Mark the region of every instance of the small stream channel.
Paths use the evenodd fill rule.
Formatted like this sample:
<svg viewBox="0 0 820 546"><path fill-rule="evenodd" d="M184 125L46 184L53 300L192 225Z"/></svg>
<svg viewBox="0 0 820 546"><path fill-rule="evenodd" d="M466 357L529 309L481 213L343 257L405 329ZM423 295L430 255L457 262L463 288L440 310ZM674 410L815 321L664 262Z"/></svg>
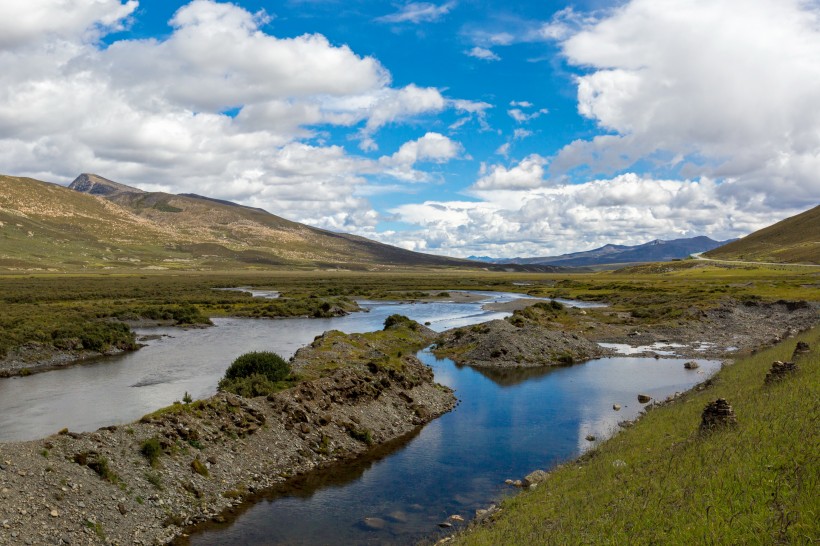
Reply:
<svg viewBox="0 0 820 546"><path fill-rule="evenodd" d="M585 437L604 438L616 430L618 421L636 418L641 408L635 397L640 391L659 399L700 383L720 368L717 361L699 360L699 370L685 370L681 358L606 357L570 367L521 370L490 371L458 366L425 350L418 356L434 369L436 380L455 389L460 406L409 436L376 449L364 459L301 477L242 506L228 523L202 525L185 542L193 545L256 544L409 544L436 536L437 524L455 513L469 520L477 508L483 508L514 490L503 483L506 478L518 479L536 468L547 468L574 457L595 444ZM491 301L509 301L522 295L487 292L482 302L409 304L361 302L370 311L332 319L216 319L214 328L198 329L154 328L139 332L161 336L136 352L104 359L85 365L19 378L0 379L0 441L45 437L64 427L81 432L130 421L181 398L186 391L198 398L210 396L228 364L238 355L251 350L273 350L287 357L328 329L363 332L380 329L387 315L400 312L439 331L503 317L509 313L486 311L481 306ZM614 402L623 408L614 412Z"/></svg>

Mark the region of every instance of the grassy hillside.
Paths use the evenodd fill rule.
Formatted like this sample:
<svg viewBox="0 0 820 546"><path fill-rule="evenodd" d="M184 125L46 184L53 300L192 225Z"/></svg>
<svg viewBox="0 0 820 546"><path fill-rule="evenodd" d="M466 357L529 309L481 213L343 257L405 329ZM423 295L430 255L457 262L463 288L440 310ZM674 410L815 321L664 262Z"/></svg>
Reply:
<svg viewBox="0 0 820 546"><path fill-rule="evenodd" d="M820 264L820 205L803 213L789 218L753 233L741 239L707 252L705 256L714 259L764 262Z"/></svg>
<svg viewBox="0 0 820 546"><path fill-rule="evenodd" d="M284 219L261 210L199 196L144 192L91 175L86 175L77 186L78 191L27 178L0 176L0 270L155 269L181 270L254 269L274 267L367 269L418 266L436 267L445 266L481 267L466 261L412 252L351 235L328 232Z"/></svg>
<svg viewBox="0 0 820 546"><path fill-rule="evenodd" d="M579 460L556 469L544 484L504 502L502 511L494 523L457 538L456 544L476 545L557 544L812 544L820 540L818 492L820 488L820 445L817 434L820 406L820 327L797 338L810 342L812 353L795 359L801 369L795 375L772 385L764 385L764 378L773 360L790 360L797 340L790 340L724 368L704 390L690 392L672 404L651 411L637 423ZM704 434L697 432L703 406L721 396L733 405L738 421L736 427Z"/></svg>

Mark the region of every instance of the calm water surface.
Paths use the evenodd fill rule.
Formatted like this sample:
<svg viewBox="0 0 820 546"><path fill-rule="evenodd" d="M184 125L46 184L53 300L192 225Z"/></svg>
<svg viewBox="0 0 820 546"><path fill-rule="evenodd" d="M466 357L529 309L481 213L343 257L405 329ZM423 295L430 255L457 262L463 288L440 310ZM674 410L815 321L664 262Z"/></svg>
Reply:
<svg viewBox="0 0 820 546"><path fill-rule="evenodd" d="M617 421L636 417L641 407L635 396L640 392L659 398L690 388L720 368L716 361L699 360L699 371L683 369L684 360L622 357L601 359L570 367L496 373L455 366L449 359L439 360L425 350L418 355L435 370L436 380L454 388L461 403L456 409L425 426L418 434L393 447L392 453L378 452L377 458L312 475L247 507L232 523L200 529L189 538L190 545L237 545L412 544L437 533L437 524L455 513L470 519L477 508L483 508L514 490L502 483L506 478L518 479L537 468L546 468L575 456L593 445L585 436L605 437L617 428ZM374 518L384 528L370 531L363 523L364 518ZM621 412L612 409L613 402L623 405Z"/></svg>

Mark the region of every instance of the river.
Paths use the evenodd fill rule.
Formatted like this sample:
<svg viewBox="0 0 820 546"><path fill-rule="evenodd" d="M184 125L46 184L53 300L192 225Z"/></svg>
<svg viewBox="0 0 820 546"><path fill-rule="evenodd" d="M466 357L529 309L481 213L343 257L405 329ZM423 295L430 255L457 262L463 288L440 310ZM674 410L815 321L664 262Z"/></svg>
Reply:
<svg viewBox="0 0 820 546"><path fill-rule="evenodd" d="M425 349L418 356L434 369L436 380L455 389L460 406L406 438L375 450L367 458L297 479L243 506L228 523L201 526L186 541L194 545L253 544L410 544L435 537L439 524L455 513L469 520L474 512L514 490L503 483L506 478L518 479L536 468L546 468L575 457L615 431L619 421L635 418L642 409L635 396L642 392L659 399L694 386L719 369L719 362L699 359L699 370L685 370L681 358L608 357L569 367L493 372L458 366L448 359L439 360ZM379 329L388 315L400 312L438 331L503 317L509 313L485 311L481 306L490 301L509 301L523 296L515 294L484 293L485 301L470 303L441 302L408 304L360 302L369 312L329 319L215 319L213 328L199 329L155 328L138 332L160 336L138 351L80 366L25 377L0 380L0 440L39 438L66 427L80 432L132 420L181 398L187 391L196 398L210 396L228 364L239 354L253 350L273 350L287 357L325 331L365 332Z"/></svg>

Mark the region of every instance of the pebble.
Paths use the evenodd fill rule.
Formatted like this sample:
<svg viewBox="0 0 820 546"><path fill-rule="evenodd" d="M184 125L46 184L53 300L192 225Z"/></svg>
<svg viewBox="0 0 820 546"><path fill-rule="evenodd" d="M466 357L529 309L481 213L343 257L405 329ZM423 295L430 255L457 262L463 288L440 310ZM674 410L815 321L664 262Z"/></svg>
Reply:
<svg viewBox="0 0 820 546"><path fill-rule="evenodd" d="M53 510L50 512L50 516L55 518L58 517L59 517L59 513L57 510Z"/></svg>

